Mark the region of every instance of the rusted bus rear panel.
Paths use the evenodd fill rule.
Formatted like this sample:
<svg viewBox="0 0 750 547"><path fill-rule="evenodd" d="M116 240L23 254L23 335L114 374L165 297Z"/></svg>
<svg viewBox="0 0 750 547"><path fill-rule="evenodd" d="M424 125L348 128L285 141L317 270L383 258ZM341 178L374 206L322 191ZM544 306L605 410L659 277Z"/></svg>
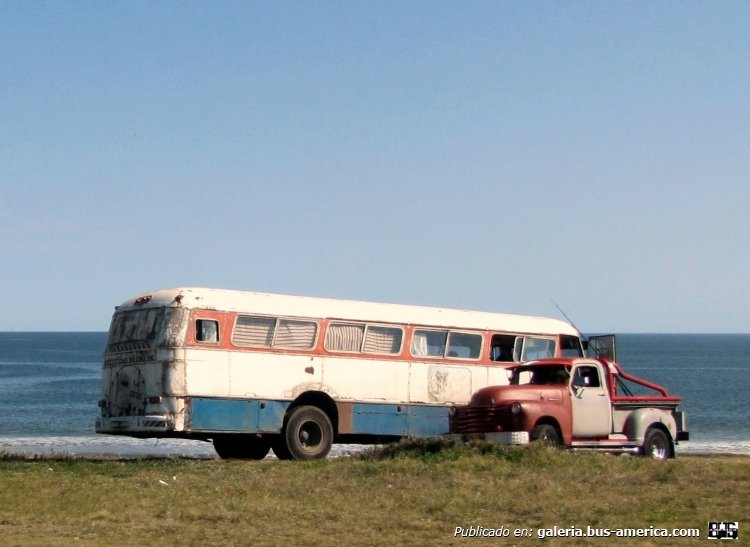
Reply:
<svg viewBox="0 0 750 547"><path fill-rule="evenodd" d="M184 340L187 327L187 310L177 307L145 306L141 308L128 307L115 313L112 320L102 368L102 397L99 403L102 418L97 423L97 432L137 434L140 429L150 429L155 420L132 420L128 422L124 418L162 416L160 429L180 427L183 401L177 397L185 396Z"/></svg>

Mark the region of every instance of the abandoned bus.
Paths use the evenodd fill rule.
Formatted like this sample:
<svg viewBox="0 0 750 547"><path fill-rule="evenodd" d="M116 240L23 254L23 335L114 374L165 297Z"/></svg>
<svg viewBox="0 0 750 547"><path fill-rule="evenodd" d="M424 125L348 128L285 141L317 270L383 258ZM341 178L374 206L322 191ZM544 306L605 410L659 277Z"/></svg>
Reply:
<svg viewBox="0 0 750 547"><path fill-rule="evenodd" d="M583 356L583 343L577 330L567 323L554 319L505 314L199 288L176 288L139 295L116 307L111 323L103 361L101 411L95 425L98 433L144 437L177 437L212 441L220 457L261 459L272 449L279 459L314 459L326 457L333 443L370 443L392 441L404 436L432 436L448 433L450 406L468 402L472 393L483 386L507 384L506 365L548 357Z"/></svg>

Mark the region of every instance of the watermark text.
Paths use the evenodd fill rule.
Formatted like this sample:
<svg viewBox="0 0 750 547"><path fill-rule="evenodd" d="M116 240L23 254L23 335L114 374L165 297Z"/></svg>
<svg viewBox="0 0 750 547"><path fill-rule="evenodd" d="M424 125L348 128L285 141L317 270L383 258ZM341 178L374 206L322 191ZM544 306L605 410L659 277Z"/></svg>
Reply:
<svg viewBox="0 0 750 547"><path fill-rule="evenodd" d="M576 526L562 527L555 526L547 528L522 528L501 526L496 528L492 527L474 526L463 527L457 526L454 530L454 537L470 538L475 537L521 538L525 537L529 538L546 539L550 538L601 537L608 538L619 537L642 538L654 538L658 537L675 538L685 537L690 538L701 538L701 530L696 528L662 528L653 526L634 528L599 528L588 526L580 527Z"/></svg>

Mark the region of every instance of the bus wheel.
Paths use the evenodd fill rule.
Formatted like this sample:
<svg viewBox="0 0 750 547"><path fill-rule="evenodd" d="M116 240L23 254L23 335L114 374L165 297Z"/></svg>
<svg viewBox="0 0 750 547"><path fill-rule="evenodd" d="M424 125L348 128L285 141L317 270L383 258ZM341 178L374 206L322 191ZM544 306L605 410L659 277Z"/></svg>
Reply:
<svg viewBox="0 0 750 547"><path fill-rule="evenodd" d="M270 443L266 438L249 435L226 435L214 437L213 442L214 448L219 456L224 459L234 458L237 459L260 460L264 458L268 453L270 449Z"/></svg>
<svg viewBox="0 0 750 547"><path fill-rule="evenodd" d="M672 442L666 433L660 428L652 427L647 430L641 452L644 457L649 457L660 460L665 460L673 457L674 454Z"/></svg>
<svg viewBox="0 0 750 547"><path fill-rule="evenodd" d="M275 437L271 444L272 449L276 457L280 460L291 460L292 456L287 447L284 435L275 435Z"/></svg>
<svg viewBox="0 0 750 547"><path fill-rule="evenodd" d="M531 441L539 441L548 446L556 447L561 444L561 440L557 430L555 427L549 424L542 424L535 426L531 433Z"/></svg>
<svg viewBox="0 0 750 547"><path fill-rule="evenodd" d="M314 406L304 405L292 410L283 432L283 438L293 460L311 460L325 458L331 449L333 438L333 428L330 420L324 411Z"/></svg>

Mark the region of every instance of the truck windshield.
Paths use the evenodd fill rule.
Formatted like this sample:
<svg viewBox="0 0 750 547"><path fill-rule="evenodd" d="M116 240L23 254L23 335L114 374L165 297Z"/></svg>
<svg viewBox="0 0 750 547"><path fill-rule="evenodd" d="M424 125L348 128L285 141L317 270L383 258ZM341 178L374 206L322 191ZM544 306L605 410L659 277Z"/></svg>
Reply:
<svg viewBox="0 0 750 547"><path fill-rule="evenodd" d="M532 366L516 367L513 371L509 382L513 385L522 385L526 384L543 385L566 385L571 374L569 368L563 365L549 365L547 366Z"/></svg>

